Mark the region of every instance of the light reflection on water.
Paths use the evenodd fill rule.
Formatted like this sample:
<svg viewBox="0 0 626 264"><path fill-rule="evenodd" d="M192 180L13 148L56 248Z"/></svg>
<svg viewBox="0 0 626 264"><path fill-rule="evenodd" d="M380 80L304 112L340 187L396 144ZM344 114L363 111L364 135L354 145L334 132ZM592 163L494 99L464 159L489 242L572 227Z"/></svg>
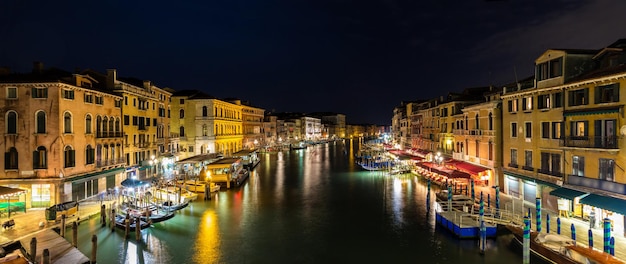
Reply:
<svg viewBox="0 0 626 264"><path fill-rule="evenodd" d="M107 228L101 228L97 218L79 225L79 249L90 257L92 233L98 235L98 263L335 263L339 262L358 263L501 263L502 258L519 263L522 257L508 249L508 239L489 240L486 255L480 255L475 240L459 240L444 230L435 227L434 213L427 211L426 201L427 189L422 179L409 174L389 176L382 172L363 171L355 165L353 155L359 143L347 141L345 145L341 143L314 146L307 149L269 154L261 154L262 162L251 174L249 179L242 187L222 191L210 201L199 200L177 213L174 218L142 232L142 243L135 242L134 232L125 240L121 230L111 231ZM66 236L71 240L71 229ZM435 200L433 187L431 201Z"/></svg>

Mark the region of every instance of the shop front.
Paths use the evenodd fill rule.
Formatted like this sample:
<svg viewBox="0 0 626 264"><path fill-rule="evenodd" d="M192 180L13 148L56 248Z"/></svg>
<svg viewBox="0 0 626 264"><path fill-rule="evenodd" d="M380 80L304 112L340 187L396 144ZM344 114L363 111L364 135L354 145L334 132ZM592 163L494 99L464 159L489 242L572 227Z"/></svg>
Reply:
<svg viewBox="0 0 626 264"><path fill-rule="evenodd" d="M592 193L580 199L580 203L583 204L583 214L588 219L596 223L596 227L602 227L602 224L605 218L609 219L611 224L611 231L626 237L624 226L624 215L626 215L626 207L624 206L625 200L609 196L605 196ZM590 217L595 217L595 219L591 220Z"/></svg>
<svg viewBox="0 0 626 264"><path fill-rule="evenodd" d="M583 210L583 204L580 203L580 199L587 195L588 193L568 188L562 187L550 191L550 195L557 197L559 216L562 217L577 217L582 218L584 217Z"/></svg>

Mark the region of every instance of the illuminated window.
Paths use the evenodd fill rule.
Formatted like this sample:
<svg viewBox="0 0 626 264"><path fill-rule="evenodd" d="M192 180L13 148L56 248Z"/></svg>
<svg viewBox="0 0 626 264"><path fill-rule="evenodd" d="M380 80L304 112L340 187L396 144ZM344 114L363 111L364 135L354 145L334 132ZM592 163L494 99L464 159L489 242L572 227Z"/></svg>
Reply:
<svg viewBox="0 0 626 264"><path fill-rule="evenodd" d="M582 156L573 156L572 169L572 175L579 176L584 176L584 157Z"/></svg>

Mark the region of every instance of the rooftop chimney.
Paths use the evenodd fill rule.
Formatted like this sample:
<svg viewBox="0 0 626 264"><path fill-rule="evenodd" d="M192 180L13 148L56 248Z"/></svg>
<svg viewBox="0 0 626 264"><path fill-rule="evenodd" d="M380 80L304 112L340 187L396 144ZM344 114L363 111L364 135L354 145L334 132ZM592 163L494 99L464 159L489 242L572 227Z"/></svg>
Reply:
<svg viewBox="0 0 626 264"><path fill-rule="evenodd" d="M144 80L143 83L143 88L147 90L150 90L151 84L152 83L148 80Z"/></svg>
<svg viewBox="0 0 626 264"><path fill-rule="evenodd" d="M116 69L107 69L106 84L107 89L113 90L114 88L115 90L115 83L117 79L117 74Z"/></svg>
<svg viewBox="0 0 626 264"><path fill-rule="evenodd" d="M11 73L11 69L8 67L0 67L0 76L6 75L10 75Z"/></svg>
<svg viewBox="0 0 626 264"><path fill-rule="evenodd" d="M33 64L33 68L32 72L35 73L42 73L43 71L43 62L38 61L34 61Z"/></svg>

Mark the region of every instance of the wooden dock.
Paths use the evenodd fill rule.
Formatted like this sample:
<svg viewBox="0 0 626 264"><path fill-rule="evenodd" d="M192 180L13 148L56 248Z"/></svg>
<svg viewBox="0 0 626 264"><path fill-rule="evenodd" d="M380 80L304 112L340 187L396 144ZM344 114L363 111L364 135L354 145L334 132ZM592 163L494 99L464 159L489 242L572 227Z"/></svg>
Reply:
<svg viewBox="0 0 626 264"><path fill-rule="evenodd" d="M50 263L74 263L81 264L90 262L89 258L86 256L76 248L71 245L67 240L51 229L46 229L33 235L24 237L20 241L26 253L30 253L30 246L32 238L35 237L37 242L35 259L39 263L43 263L42 259L44 249L48 249L50 258Z"/></svg>
<svg viewBox="0 0 626 264"><path fill-rule="evenodd" d="M436 223L445 228L460 238L469 238L471 239L480 238L480 223L478 220L478 210L473 214L469 208L473 206L472 201L467 199L460 199L449 203L453 207L449 208L448 202L437 199L435 213L436 219ZM496 237L497 231L497 224L490 221L485 221L488 219L484 219L486 230L486 237Z"/></svg>

